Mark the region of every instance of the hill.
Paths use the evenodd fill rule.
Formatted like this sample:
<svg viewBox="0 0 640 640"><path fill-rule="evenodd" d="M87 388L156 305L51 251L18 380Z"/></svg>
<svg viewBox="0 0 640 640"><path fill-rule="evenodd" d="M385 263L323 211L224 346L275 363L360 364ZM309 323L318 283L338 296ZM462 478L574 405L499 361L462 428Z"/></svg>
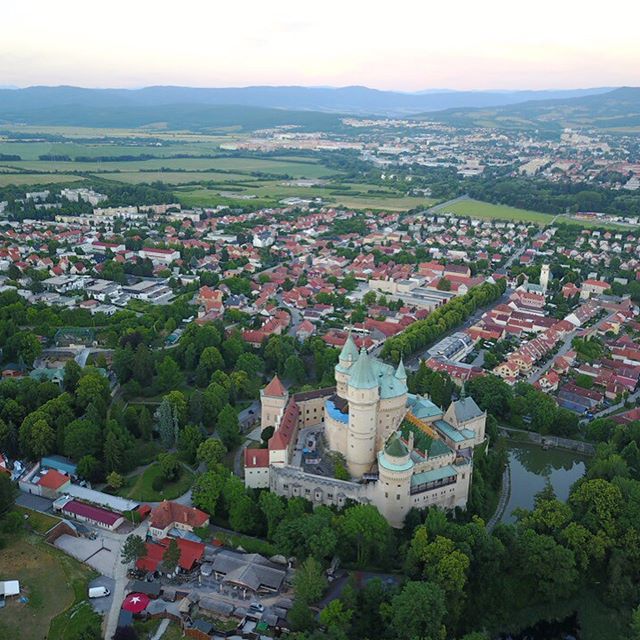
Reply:
<svg viewBox="0 0 640 640"><path fill-rule="evenodd" d="M254 107L370 115L408 115L437 110L508 105L533 100L575 97L600 93L609 90L604 88L548 91L457 91L439 90L411 93L378 90L360 86L352 86L336 88L289 86L255 86L236 88L198 88L167 86L155 86L132 90L122 89L90 89L67 86L50 87L40 86L21 89L0 89L0 117L15 117L16 113L24 111L29 118L31 110L78 106L102 109L112 107L124 108L180 105L221 106L238 105Z"/></svg>
<svg viewBox="0 0 640 640"><path fill-rule="evenodd" d="M450 109L435 113L424 113L415 117L419 119L440 121L459 127L468 127L481 126L508 129L535 129L551 132L558 132L565 127L589 127L607 130L640 130L640 87L624 87L603 93L586 96L549 100L539 100L529 101L514 105L472 109Z"/></svg>

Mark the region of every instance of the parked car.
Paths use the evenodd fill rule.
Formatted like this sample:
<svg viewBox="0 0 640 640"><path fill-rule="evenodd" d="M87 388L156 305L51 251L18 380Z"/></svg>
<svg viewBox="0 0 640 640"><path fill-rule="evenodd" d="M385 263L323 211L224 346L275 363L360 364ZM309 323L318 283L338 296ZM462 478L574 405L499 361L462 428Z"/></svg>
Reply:
<svg viewBox="0 0 640 640"><path fill-rule="evenodd" d="M110 595L110 590L103 586L93 587L89 588L88 593L88 598L95 598L106 597Z"/></svg>

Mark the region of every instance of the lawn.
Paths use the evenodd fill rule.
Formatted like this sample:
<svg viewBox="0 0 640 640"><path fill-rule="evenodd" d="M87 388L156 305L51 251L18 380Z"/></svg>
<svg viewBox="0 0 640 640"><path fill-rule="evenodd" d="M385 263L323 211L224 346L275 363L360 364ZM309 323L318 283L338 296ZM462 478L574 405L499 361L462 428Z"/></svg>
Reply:
<svg viewBox="0 0 640 640"><path fill-rule="evenodd" d="M60 518L48 515L22 507L16 506L15 508L21 515L26 516L25 521L26 525L39 534L44 534L59 522L60 522Z"/></svg>
<svg viewBox="0 0 640 640"><path fill-rule="evenodd" d="M162 490L156 491L152 486L154 479L160 475L160 468L158 464L153 464L148 467L140 474L127 479L127 484L118 491L118 495L138 501L143 502L159 502L166 499L171 500L176 498L187 492L192 485L194 480L194 474L190 471L183 467L181 474L177 481L166 484Z"/></svg>
<svg viewBox="0 0 640 640"><path fill-rule="evenodd" d="M86 599L87 583L96 575L91 570L72 558L63 554L32 535L16 535L0 554L0 575L7 579L19 579L21 587L21 593L30 599L24 604L17 599L12 599L0 614L0 638L20 638L20 640L40 640L45 637L49 640L65 640L68 636L67 631L72 624L76 629L82 620L71 617L69 608Z"/></svg>
<svg viewBox="0 0 640 640"><path fill-rule="evenodd" d="M453 203L439 209L438 213L449 213L461 216L468 216L478 218L500 219L517 221L530 222L543 225L550 223L554 216L544 213L521 209L504 205L498 205L471 199L465 199Z"/></svg>

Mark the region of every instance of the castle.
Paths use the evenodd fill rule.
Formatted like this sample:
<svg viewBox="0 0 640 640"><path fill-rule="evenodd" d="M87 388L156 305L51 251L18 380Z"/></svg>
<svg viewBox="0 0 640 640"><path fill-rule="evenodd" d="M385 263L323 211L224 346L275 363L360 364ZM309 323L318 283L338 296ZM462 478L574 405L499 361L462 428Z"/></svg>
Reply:
<svg viewBox="0 0 640 640"><path fill-rule="evenodd" d="M466 506L471 481L473 447L484 442L486 417L473 400L464 394L444 412L427 398L408 393L407 376L402 362L395 368L372 357L364 350L359 351L350 335L340 354L335 370L336 387L290 395L276 376L261 392L261 416L263 429L271 425L275 429L266 449L245 449L245 484L249 487L266 487L285 497L302 496L315 503L342 506L350 499L358 502L374 504L392 526L401 527L408 510L436 505L448 509ZM314 466L305 463L305 456L317 456L306 447L308 431L323 436L327 449L343 456L351 480L343 480L313 472Z"/></svg>

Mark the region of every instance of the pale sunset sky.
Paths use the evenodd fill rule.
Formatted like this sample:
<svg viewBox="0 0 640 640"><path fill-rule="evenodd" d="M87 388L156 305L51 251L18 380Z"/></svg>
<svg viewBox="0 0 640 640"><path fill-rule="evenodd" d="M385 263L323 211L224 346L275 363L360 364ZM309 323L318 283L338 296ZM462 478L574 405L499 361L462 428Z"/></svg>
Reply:
<svg viewBox="0 0 640 640"><path fill-rule="evenodd" d="M376 88L412 91L434 88L463 89L534 89L632 85L640 87L640 0L539 0L532 2L497 0L325 0L318 2L299 0L153 0L113 0L101 2L82 0L4 0L0 15L0 85L68 84L89 87L137 87L161 84L189 86L305 85L310 86L364 85Z"/></svg>

